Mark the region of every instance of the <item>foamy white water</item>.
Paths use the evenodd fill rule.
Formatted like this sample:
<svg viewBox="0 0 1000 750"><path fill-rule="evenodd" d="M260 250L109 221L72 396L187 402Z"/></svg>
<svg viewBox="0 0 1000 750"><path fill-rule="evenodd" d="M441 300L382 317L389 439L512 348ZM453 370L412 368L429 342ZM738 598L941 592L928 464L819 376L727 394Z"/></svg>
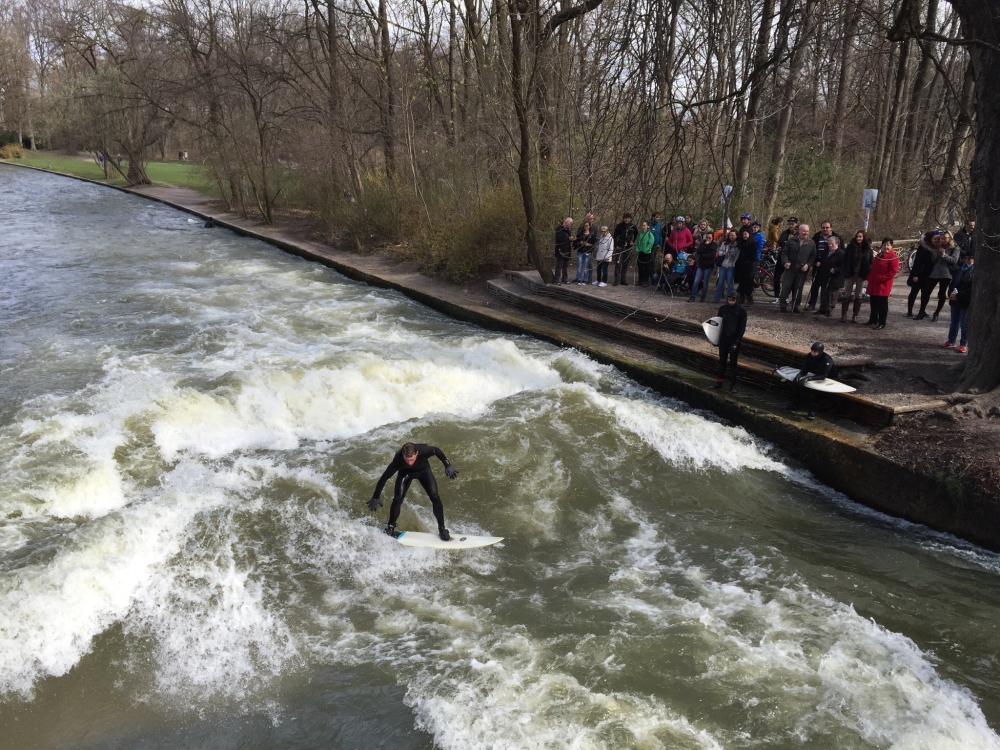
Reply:
<svg viewBox="0 0 1000 750"><path fill-rule="evenodd" d="M0 210L10 250L0 260L5 284L0 339L0 688L5 704L0 746L173 747L188 745L494 748L998 748L999 687L994 674L997 556L852 509L743 430L688 411L579 354L455 323L393 294L375 291L255 242L203 227L177 212L98 188L0 167ZM503 546L459 555L404 549L362 521L373 484L400 443L412 438L441 446L462 472L455 483L438 474L451 529L505 535ZM406 528L434 528L429 503L414 487L400 521Z"/></svg>

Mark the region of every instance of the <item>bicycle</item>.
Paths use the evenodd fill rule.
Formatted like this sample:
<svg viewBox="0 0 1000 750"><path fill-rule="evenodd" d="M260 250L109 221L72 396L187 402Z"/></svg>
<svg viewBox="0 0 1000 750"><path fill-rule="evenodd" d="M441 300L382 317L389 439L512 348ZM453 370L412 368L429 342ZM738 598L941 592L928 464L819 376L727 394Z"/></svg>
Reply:
<svg viewBox="0 0 1000 750"><path fill-rule="evenodd" d="M773 250L765 250L762 254L761 258L757 265L754 276L754 285L766 295L773 298L777 292L774 281L777 262L776 255Z"/></svg>

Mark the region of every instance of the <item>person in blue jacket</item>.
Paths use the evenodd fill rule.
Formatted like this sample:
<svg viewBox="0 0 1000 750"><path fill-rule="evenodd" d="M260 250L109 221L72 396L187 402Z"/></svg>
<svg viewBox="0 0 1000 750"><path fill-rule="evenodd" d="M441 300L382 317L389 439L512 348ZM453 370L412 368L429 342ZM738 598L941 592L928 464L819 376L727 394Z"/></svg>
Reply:
<svg viewBox="0 0 1000 750"><path fill-rule="evenodd" d="M759 262L762 256L762 253L766 243L765 236L761 228L761 223L756 220L751 223L751 227L753 232L753 237L757 244L756 260Z"/></svg>

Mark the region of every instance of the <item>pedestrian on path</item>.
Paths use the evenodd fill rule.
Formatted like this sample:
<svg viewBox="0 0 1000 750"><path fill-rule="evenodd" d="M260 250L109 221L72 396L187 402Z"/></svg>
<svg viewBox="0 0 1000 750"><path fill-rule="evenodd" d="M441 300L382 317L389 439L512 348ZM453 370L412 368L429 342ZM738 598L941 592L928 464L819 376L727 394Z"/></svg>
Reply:
<svg viewBox="0 0 1000 750"><path fill-rule="evenodd" d="M615 227L613 232L615 268L613 286L627 285L627 278L628 268L632 258L633 250L638 231L632 220L632 213L625 213L621 221Z"/></svg>
<svg viewBox="0 0 1000 750"><path fill-rule="evenodd" d="M729 229L726 235L726 239L718 248L716 259L716 264L720 270L715 291L715 300L716 304L721 300L724 288L727 296L734 292L734 282L735 266L739 256L739 248L736 229Z"/></svg>
<svg viewBox="0 0 1000 750"><path fill-rule="evenodd" d="M791 295L792 312L801 313L801 298L804 285L816 261L816 245L809 236L809 224L799 224L795 237L790 237L783 246L779 260L779 266L782 270L782 281L779 302L779 312L787 312L789 295Z"/></svg>
<svg viewBox="0 0 1000 750"><path fill-rule="evenodd" d="M601 236L600 236L595 254L595 261L597 264L597 270L596 277L592 284L603 288L607 285L608 271L613 252L613 239L609 231L607 226L601 226Z"/></svg>
<svg viewBox="0 0 1000 750"><path fill-rule="evenodd" d="M864 286L870 270L872 259L871 245L864 231L859 231L845 250L842 268L843 283L842 298L842 311L841 322L847 322L847 315L849 306L853 305L852 317L851 322L855 324L862 305Z"/></svg>
<svg viewBox="0 0 1000 750"><path fill-rule="evenodd" d="M883 240L878 256L873 260L871 269L869 273L867 290L870 298L873 316L875 320L874 330L885 329L887 318L889 297L891 294L893 282L899 269L899 259L893 249L893 239L886 236Z"/></svg>
<svg viewBox="0 0 1000 750"><path fill-rule="evenodd" d="M963 264L957 272L949 292L949 298L951 306L951 323L949 329L948 339L942 348L951 348L955 346L957 336L961 331L961 337L956 351L963 354L967 352L968 338L968 313L972 299L972 288L974 273L974 255L966 254L963 258Z"/></svg>
<svg viewBox="0 0 1000 750"><path fill-rule="evenodd" d="M554 280L554 284L568 284L568 268L572 254L573 238L571 232L573 221L572 217L567 217L561 225L555 231L555 254L556 266Z"/></svg>

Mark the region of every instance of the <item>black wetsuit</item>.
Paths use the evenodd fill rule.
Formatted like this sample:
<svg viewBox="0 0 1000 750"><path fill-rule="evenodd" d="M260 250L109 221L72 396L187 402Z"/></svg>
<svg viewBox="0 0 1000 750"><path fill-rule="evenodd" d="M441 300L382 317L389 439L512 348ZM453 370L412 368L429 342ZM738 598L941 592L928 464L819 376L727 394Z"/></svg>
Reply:
<svg viewBox="0 0 1000 750"><path fill-rule="evenodd" d="M807 354L802 367L794 382L796 387L794 402L796 406L801 404L802 397L806 394L806 383L811 380L822 380L828 377L833 369L834 365L833 361L829 354L824 352L817 355ZM809 388L809 412L813 412L817 398L818 392Z"/></svg>
<svg viewBox="0 0 1000 750"><path fill-rule="evenodd" d="M747 326L747 313L745 308L738 303L730 306L728 302L719 308L718 315L722 319L718 349L719 353L719 367L717 375L717 382L723 382L726 370L727 358L731 366L731 385L735 389L737 376L737 366L740 347Z"/></svg>
<svg viewBox="0 0 1000 750"><path fill-rule="evenodd" d="M393 459L380 478L375 489L373 497L379 498L386 483L393 474L397 474L388 523L390 528L394 528L400 512L402 504L411 483L415 479L421 484L431 501L434 514L439 526L439 530L445 528L443 505L439 497L437 484L429 463L430 456L436 456L448 467L449 461L439 448L425 444L415 444L418 456L412 465L408 465L404 459L401 450L396 452Z"/></svg>

